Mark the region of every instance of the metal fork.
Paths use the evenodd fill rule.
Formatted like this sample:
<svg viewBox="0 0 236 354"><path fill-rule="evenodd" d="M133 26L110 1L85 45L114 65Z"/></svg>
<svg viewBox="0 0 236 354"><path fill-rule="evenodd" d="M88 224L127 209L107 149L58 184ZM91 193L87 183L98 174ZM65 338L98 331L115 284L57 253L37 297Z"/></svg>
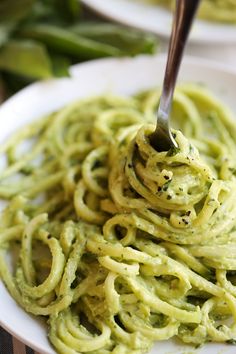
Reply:
<svg viewBox="0 0 236 354"><path fill-rule="evenodd" d="M149 137L152 146L158 151L167 151L171 148L178 146L171 133L169 125L169 117L178 73L187 39L190 31L194 16L197 10L200 0L176 0L176 8L173 23L171 36L169 45L168 56L165 73L161 96L157 113L157 122L155 131Z"/></svg>

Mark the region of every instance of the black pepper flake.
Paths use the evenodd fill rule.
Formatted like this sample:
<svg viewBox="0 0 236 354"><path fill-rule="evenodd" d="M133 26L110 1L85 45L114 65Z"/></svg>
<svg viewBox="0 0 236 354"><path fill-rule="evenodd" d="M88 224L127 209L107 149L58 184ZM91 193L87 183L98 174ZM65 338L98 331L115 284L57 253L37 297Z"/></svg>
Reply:
<svg viewBox="0 0 236 354"><path fill-rule="evenodd" d="M188 223L189 223L186 219L182 218L183 223L186 225L188 225Z"/></svg>
<svg viewBox="0 0 236 354"><path fill-rule="evenodd" d="M159 186L157 189L159 193L162 189L160 186Z"/></svg>
<svg viewBox="0 0 236 354"><path fill-rule="evenodd" d="M52 235L50 234L48 234L47 239L51 239L52 237Z"/></svg>
<svg viewBox="0 0 236 354"><path fill-rule="evenodd" d="M128 168L132 168L132 164L130 162L128 165Z"/></svg>
<svg viewBox="0 0 236 354"><path fill-rule="evenodd" d="M169 180L163 185L162 189L163 191L167 191L168 188L171 182L171 180Z"/></svg>
<svg viewBox="0 0 236 354"><path fill-rule="evenodd" d="M168 200L172 199L171 195L168 195L167 197L167 201Z"/></svg>
<svg viewBox="0 0 236 354"><path fill-rule="evenodd" d="M164 175L164 177L167 181L168 180L171 178L167 175Z"/></svg>
<svg viewBox="0 0 236 354"><path fill-rule="evenodd" d="M191 212L190 210L186 212L186 216L190 216Z"/></svg>

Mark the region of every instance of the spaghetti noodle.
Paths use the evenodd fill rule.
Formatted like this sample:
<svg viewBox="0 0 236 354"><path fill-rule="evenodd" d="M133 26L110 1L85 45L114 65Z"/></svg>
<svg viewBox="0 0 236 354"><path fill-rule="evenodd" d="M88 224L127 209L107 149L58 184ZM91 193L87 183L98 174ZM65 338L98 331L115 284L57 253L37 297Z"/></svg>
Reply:
<svg viewBox="0 0 236 354"><path fill-rule="evenodd" d="M157 153L150 144L149 137L154 128L155 114L160 92L149 91L130 98L107 96L78 101L23 128L0 146L0 153L8 160L0 175L0 196L10 202L2 213L0 224L0 274L11 295L25 310L35 315L45 316L48 320L49 339L58 353L69 354L81 353L98 354L135 354L148 352L154 341L168 339L176 335L186 343L199 344L209 341L229 342L236 337L236 260L236 161L236 125L229 109L203 87L189 84L180 86L176 91L172 113L173 133L179 148ZM8 260L13 251L17 258L12 270Z"/></svg>

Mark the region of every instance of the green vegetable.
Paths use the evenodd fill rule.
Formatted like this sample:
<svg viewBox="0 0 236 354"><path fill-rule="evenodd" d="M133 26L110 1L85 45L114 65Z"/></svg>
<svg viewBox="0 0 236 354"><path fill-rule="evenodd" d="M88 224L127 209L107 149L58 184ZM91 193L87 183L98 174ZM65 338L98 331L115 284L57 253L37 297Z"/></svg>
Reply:
<svg viewBox="0 0 236 354"><path fill-rule="evenodd" d="M100 23L88 22L86 23L78 24L71 27L71 31L80 36L83 36L92 40L96 41L113 46L114 45L122 51L122 53L127 53L131 55L135 55L141 53L139 52L150 54L154 52L156 43L155 36L135 30L126 31L128 29L118 25L107 23Z"/></svg>
<svg viewBox="0 0 236 354"><path fill-rule="evenodd" d="M3 23L5 24L0 24L0 48L8 41L14 28L14 25L10 23Z"/></svg>
<svg viewBox="0 0 236 354"><path fill-rule="evenodd" d="M69 76L69 68L71 63L69 59L67 57L63 56L56 55L52 54L51 57L52 64L53 74L57 77Z"/></svg>
<svg viewBox="0 0 236 354"><path fill-rule="evenodd" d="M156 52L157 42L156 36L133 29L128 29L124 26L100 22L89 22L83 19L79 0L0 0L0 75L3 84L7 89L8 93L12 93L35 80L55 76L69 76L69 65L83 61L105 57L112 57L131 56L143 53L150 54Z"/></svg>
<svg viewBox="0 0 236 354"><path fill-rule="evenodd" d="M73 33L66 29L62 29L52 25L37 25L24 29L19 34L23 37L38 40L54 50L61 53L70 55L75 57L78 59L91 59L104 57L109 56L119 56L123 53L118 49L109 45L103 44L77 35Z"/></svg>
<svg viewBox="0 0 236 354"><path fill-rule="evenodd" d="M5 71L9 71L26 76L37 79L43 78L47 78L52 76L52 70L51 63L44 46L42 44L31 41L16 41L12 40L6 44L0 52L0 69Z"/></svg>
<svg viewBox="0 0 236 354"><path fill-rule="evenodd" d="M62 0L57 0L56 3L57 6L56 6L59 11L59 13L63 14L63 16L65 19L70 21L73 20L77 19L80 13L80 5L78 0L66 0L68 1Z"/></svg>

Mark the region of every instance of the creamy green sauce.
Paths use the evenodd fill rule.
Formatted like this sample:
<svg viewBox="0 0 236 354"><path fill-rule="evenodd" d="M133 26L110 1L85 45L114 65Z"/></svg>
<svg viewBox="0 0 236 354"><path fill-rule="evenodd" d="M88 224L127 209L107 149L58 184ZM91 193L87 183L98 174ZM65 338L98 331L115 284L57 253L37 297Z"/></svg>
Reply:
<svg viewBox="0 0 236 354"><path fill-rule="evenodd" d="M205 20L225 23L232 24L236 24L236 0L202 0L198 12L198 17ZM173 10L175 1L171 0L147 0L148 2L160 5L169 8Z"/></svg>
<svg viewBox="0 0 236 354"><path fill-rule="evenodd" d="M64 108L25 127L0 146L0 152L6 158L7 166L0 174L0 197L10 202L0 217L0 275L12 296L27 312L46 318L48 325L48 336L57 353L70 354L82 353L95 354L135 354L148 353L154 342L177 337L183 342L196 346L209 342L234 342L236 330L236 290L235 283L236 259L236 127L235 118L229 109L202 86L188 84L176 88L172 112L173 135L178 145L177 149L161 152L156 152L150 144L149 135L154 131L157 107L160 95L158 90L152 90L129 97L104 96L75 102ZM12 272L5 256L12 251L15 244L18 248L18 261ZM32 147L23 153L21 147L30 142Z"/></svg>

